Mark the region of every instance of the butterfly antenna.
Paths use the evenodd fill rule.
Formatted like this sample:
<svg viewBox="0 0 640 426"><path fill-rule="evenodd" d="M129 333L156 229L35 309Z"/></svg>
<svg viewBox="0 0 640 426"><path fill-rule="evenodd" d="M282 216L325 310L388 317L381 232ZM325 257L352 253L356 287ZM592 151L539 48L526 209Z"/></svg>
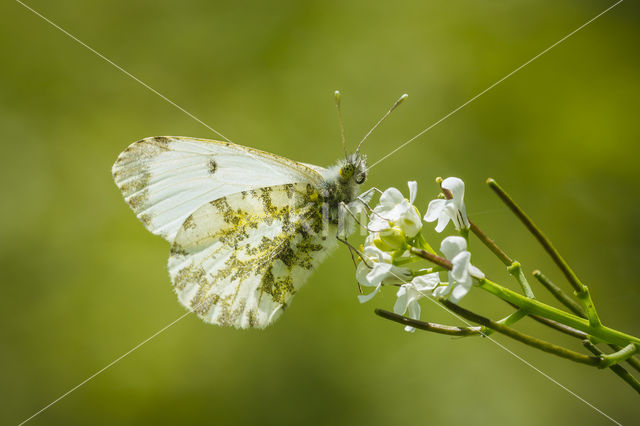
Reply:
<svg viewBox="0 0 640 426"><path fill-rule="evenodd" d="M392 106L382 117L369 131L360 142L356 149L358 153L360 148L363 143L372 133L390 114L392 112L409 96L405 92Z"/></svg>
<svg viewBox="0 0 640 426"><path fill-rule="evenodd" d="M341 111L341 94L337 89L334 93L339 123L342 143L345 156L345 160L347 158L347 154L345 136L343 123Z"/></svg>

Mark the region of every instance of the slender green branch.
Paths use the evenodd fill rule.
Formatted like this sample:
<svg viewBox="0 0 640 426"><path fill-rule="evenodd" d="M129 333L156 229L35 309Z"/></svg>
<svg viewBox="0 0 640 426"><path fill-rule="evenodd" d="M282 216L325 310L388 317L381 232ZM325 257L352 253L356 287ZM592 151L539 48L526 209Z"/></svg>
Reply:
<svg viewBox="0 0 640 426"><path fill-rule="evenodd" d="M425 239L421 232L418 232L418 233L415 238L415 243L416 241L417 246L424 250L433 254L436 254L436 252Z"/></svg>
<svg viewBox="0 0 640 426"><path fill-rule="evenodd" d="M473 221L469 220L471 230L478 238L482 242L505 264L510 275L514 277L520 285L527 297L534 298L534 294L527 280L522 271L521 264L510 257L489 237L476 225Z"/></svg>
<svg viewBox="0 0 640 426"><path fill-rule="evenodd" d="M581 305L572 298L559 287L552 282L543 274L539 270L533 271L533 276L561 303L575 314L586 319L586 315Z"/></svg>
<svg viewBox="0 0 640 426"><path fill-rule="evenodd" d="M603 363L599 368L605 368L610 366L615 365L631 357L638 352L638 346L631 342L630 344L619 350L613 353L609 354L603 355Z"/></svg>
<svg viewBox="0 0 640 426"><path fill-rule="evenodd" d="M539 323L563 333L573 337L579 338L581 340L587 339L589 336L585 333L563 324L534 314L529 313L528 316ZM512 303L506 302L511 306L516 309L518 309L518 307Z"/></svg>
<svg viewBox="0 0 640 426"><path fill-rule="evenodd" d="M550 241L535 224L500 185L494 180L490 178L487 183L501 199L521 221L540 243L563 273L574 289L578 298L582 303L586 311L587 316L592 327L600 327L601 323L594 306L587 286L583 284L571 268Z"/></svg>
<svg viewBox="0 0 640 426"><path fill-rule="evenodd" d="M375 309L375 313L380 317L408 326L427 331L454 336L462 336L462 337L481 334L480 327L475 328L467 327L460 327L443 325L435 323L421 321L413 319L384 310L380 309Z"/></svg>
<svg viewBox="0 0 640 426"><path fill-rule="evenodd" d="M526 278L522 272L521 265L510 257L485 233L469 218L470 229L479 240L506 265L510 274L517 280L527 297L534 298L534 294ZM452 193L447 189L441 186L442 192L446 199L452 199L453 197ZM468 243L468 229L463 229L459 231ZM440 186L442 182L442 178L437 178L436 181Z"/></svg>
<svg viewBox="0 0 640 426"><path fill-rule="evenodd" d="M527 310L519 309L501 320L497 321L497 323L507 326L509 326L515 323L521 319L527 316L529 314L525 311Z"/></svg>
<svg viewBox="0 0 640 426"><path fill-rule="evenodd" d="M576 297L580 300L585 309L587 317L590 323L594 327L598 327L602 326L601 320L598 315L589 290L587 286L583 286L583 290L575 293Z"/></svg>
<svg viewBox="0 0 640 426"><path fill-rule="evenodd" d="M583 332L570 327L556 321L551 320L537 315L531 315L530 313L529 317L540 323L563 333L582 340L589 338L587 334Z"/></svg>
<svg viewBox="0 0 640 426"><path fill-rule="evenodd" d="M513 261L493 240L489 237L469 218L470 225L470 229L483 244L490 250L507 266L512 265Z"/></svg>
<svg viewBox="0 0 640 426"><path fill-rule="evenodd" d="M491 188L522 222L540 243L552 258L556 264L562 271L576 292L581 291L584 286L577 276L550 241L525 213L514 201L504 189L493 179L489 178L486 182Z"/></svg>
<svg viewBox="0 0 640 426"><path fill-rule="evenodd" d="M496 323L504 325L509 326L517 322L528 315L526 311L522 309L518 309L507 316L500 320L496 321ZM487 336L493 333L495 330L488 328L484 327L483 333Z"/></svg>
<svg viewBox="0 0 640 426"><path fill-rule="evenodd" d="M625 360L625 361L635 369L640 372L640 361L635 357L629 357L629 358ZM609 345L613 350L618 351L622 349L622 347L613 344L609 344Z"/></svg>
<svg viewBox="0 0 640 426"><path fill-rule="evenodd" d="M525 277L520 263L515 261L510 265L509 265L507 269L510 275L513 276L520 285L523 291L528 298L535 298L533 291Z"/></svg>
<svg viewBox="0 0 640 426"><path fill-rule="evenodd" d="M604 342L625 346L632 342L640 345L640 339L622 332L601 325L597 327L593 327L588 321L543 303L535 299L528 298L504 287L487 279L478 280L478 286L508 302L512 303L521 309L525 309L528 313L538 315L542 317L556 321L573 328L582 331L603 341ZM448 270L452 270L452 265L450 261L441 257L413 247L409 250L414 254L439 265Z"/></svg>
<svg viewBox="0 0 640 426"><path fill-rule="evenodd" d="M502 299L528 311L531 314L535 314L558 322L584 332L607 343L611 343L623 346L627 346L630 342L640 344L640 339L622 332L604 326L594 327L587 320L568 313L556 308L545 304L535 299L530 299L487 279L478 280L478 286L492 294L496 295Z"/></svg>
<svg viewBox="0 0 640 426"><path fill-rule="evenodd" d="M634 377L623 367L617 364L609 366L609 367L613 372L621 378L635 390L640 394L640 382ZM584 340L583 345L595 355L601 357L605 356L603 352L598 348L594 344L588 340Z"/></svg>
<svg viewBox="0 0 640 426"><path fill-rule="evenodd" d="M422 258L430 261L448 270L452 270L452 263L448 260L442 257L424 250L414 247L410 247L410 253L411 253Z"/></svg>
<svg viewBox="0 0 640 426"><path fill-rule="evenodd" d="M579 353L550 343L526 334L520 332L514 329L496 322L467 310L451 302L444 300L442 302L446 307L464 318L489 328L523 343L549 353L580 363L595 366L601 364L601 358L584 355Z"/></svg>

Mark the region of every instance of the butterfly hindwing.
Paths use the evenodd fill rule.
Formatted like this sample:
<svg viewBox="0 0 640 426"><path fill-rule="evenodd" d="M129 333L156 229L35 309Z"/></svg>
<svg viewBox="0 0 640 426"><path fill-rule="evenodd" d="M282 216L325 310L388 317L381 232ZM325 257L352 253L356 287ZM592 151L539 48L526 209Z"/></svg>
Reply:
<svg viewBox="0 0 640 426"><path fill-rule="evenodd" d="M207 322L240 328L265 327L275 320L287 306L290 300L311 273L336 245L336 239L331 236L323 219L323 203L315 186L309 183L292 183L248 190L225 196L204 204L185 220L176 235L169 260L169 272L180 302Z"/></svg>
<svg viewBox="0 0 640 426"><path fill-rule="evenodd" d="M186 218L202 205L230 194L254 188L300 182L309 182L315 185L322 179L318 171L300 163L272 154L227 142L184 137L149 137L134 143L122 152L114 164L111 172L126 201L146 227L153 233L162 236L171 243Z"/></svg>

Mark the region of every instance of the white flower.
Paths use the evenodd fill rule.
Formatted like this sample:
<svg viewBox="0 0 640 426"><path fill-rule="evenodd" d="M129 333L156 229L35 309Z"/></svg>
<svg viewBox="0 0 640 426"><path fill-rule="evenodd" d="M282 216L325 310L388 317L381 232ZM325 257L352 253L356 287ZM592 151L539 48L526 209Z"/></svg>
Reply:
<svg viewBox="0 0 640 426"><path fill-rule="evenodd" d="M374 291L366 295L359 295L358 297L361 303L365 303L371 299L376 295L383 283L388 284L395 282L405 282L409 280L411 276L411 271L407 268L399 267L392 265L392 256L373 245L366 245L363 252L365 259L358 266L356 272L356 279L362 286L371 287L375 287Z"/></svg>
<svg viewBox="0 0 640 426"><path fill-rule="evenodd" d="M422 226L422 222L417 210L413 205L417 191L417 182L412 181L408 182L410 195L409 200L405 199L401 192L397 189L392 187L384 191L380 197L379 203L374 209L370 217L370 221L367 228L374 232L379 232L382 234L395 228L400 230L410 238L414 237L420 230Z"/></svg>
<svg viewBox="0 0 640 426"><path fill-rule="evenodd" d="M434 296L444 296L450 293L449 300L454 303L458 303L468 292L472 286L473 278L478 279L484 279L484 273L470 263L470 258L471 254L467 250L467 244L464 238L457 236L449 236L442 241L440 249L447 259L452 262L453 268L448 274L449 283L447 287L439 287L434 292Z"/></svg>
<svg viewBox="0 0 640 426"><path fill-rule="evenodd" d="M396 314L403 315L408 311L408 316L413 319L419 320L421 309L419 303L419 299L431 293L436 288L440 281L438 272L415 277L410 283L403 284L399 289L397 293L397 300L393 309ZM414 332L415 328L406 325L405 331Z"/></svg>
<svg viewBox="0 0 640 426"><path fill-rule="evenodd" d="M442 232L451 219L457 231L464 228L469 228L470 224L468 220L464 203L464 183L460 178L450 177L443 180L441 186L452 194L453 199L435 199L430 202L424 219L427 222L432 222L438 220L436 228L436 232Z"/></svg>

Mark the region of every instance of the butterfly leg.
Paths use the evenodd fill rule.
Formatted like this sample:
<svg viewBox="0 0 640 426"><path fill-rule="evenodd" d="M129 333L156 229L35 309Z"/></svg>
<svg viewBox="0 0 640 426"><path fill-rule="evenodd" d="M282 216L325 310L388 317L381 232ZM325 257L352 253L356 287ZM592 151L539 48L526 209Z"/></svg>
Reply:
<svg viewBox="0 0 640 426"><path fill-rule="evenodd" d="M373 208L369 204L373 197L375 193L382 194L382 191L376 187L372 187L358 196L354 201L358 201L364 209L368 211L369 215L373 212Z"/></svg>
<svg viewBox="0 0 640 426"><path fill-rule="evenodd" d="M344 239L339 236L339 233L336 234L336 239L340 242L346 245L349 250L350 255L355 268L357 265L357 263L354 256L354 251L361 258L363 262L366 262L363 255L344 238ZM360 284L357 280L356 282L359 294L364 294L364 293Z"/></svg>
<svg viewBox="0 0 640 426"><path fill-rule="evenodd" d="M357 266L357 263L354 254L355 253L367 267L372 268L367 261L363 253L351 244L348 240L348 232L345 232L345 226L348 226L345 222L346 217L342 214L340 215L342 218L338 223L338 228L336 234L336 239L347 246L354 265ZM339 210L341 213L347 212L362 229L368 230L358 219L355 214L351 210L346 203L342 202L339 205ZM360 294L364 294L362 288L359 282L356 283Z"/></svg>
<svg viewBox="0 0 640 426"><path fill-rule="evenodd" d="M354 251L358 256L367 266L371 268L364 256L361 252L350 243L348 241L348 234L344 231L345 223L345 219L339 221L338 228L336 235L337 240L343 243L348 247L353 258ZM340 210L348 213L361 228L369 232L372 232L359 221L355 214L351 211L346 203L341 202L339 206Z"/></svg>
<svg viewBox="0 0 640 426"><path fill-rule="evenodd" d="M361 202L364 205L370 210L371 210L371 208L368 203L370 202L375 194L381 195L382 191L376 187L373 187L365 191L357 197L357 200Z"/></svg>

